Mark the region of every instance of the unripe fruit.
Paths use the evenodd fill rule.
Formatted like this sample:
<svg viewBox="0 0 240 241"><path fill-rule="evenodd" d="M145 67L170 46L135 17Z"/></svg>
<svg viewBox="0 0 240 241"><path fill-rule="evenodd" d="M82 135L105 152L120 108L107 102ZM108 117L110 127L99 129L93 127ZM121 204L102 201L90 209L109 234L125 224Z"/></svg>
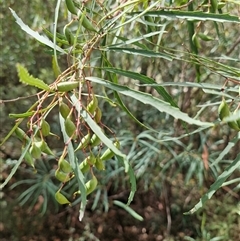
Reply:
<svg viewBox="0 0 240 241"><path fill-rule="evenodd" d="M66 173L68 173L72 172L72 168L70 164L67 160L62 157L61 156L58 162L58 166L60 170Z"/></svg>
<svg viewBox="0 0 240 241"><path fill-rule="evenodd" d="M68 116L70 112L70 110L69 106L62 101L61 101L59 105L59 111L63 118L66 119Z"/></svg>
<svg viewBox="0 0 240 241"><path fill-rule="evenodd" d="M94 119L96 123L99 123L101 120L102 116L102 112L100 108L98 106L95 111Z"/></svg>
<svg viewBox="0 0 240 241"><path fill-rule="evenodd" d="M101 139L95 134L93 134L92 138L91 136L90 145L92 147L97 146L101 143Z"/></svg>
<svg viewBox="0 0 240 241"><path fill-rule="evenodd" d="M31 154L27 151L24 157L24 159L27 164L35 169L34 160Z"/></svg>
<svg viewBox="0 0 240 241"><path fill-rule="evenodd" d="M86 191L86 195L90 194L92 192L96 189L98 182L96 177L94 175L93 178L86 183L85 185ZM74 193L74 197L75 196L78 194L82 194L80 193L82 192L78 191Z"/></svg>
<svg viewBox="0 0 240 241"><path fill-rule="evenodd" d="M95 166L98 170L105 170L105 166L103 162L100 158L101 157L97 157L96 159Z"/></svg>
<svg viewBox="0 0 240 241"><path fill-rule="evenodd" d="M92 114L94 114L95 111L98 106L98 100L94 94L93 97L93 98L87 106L87 111Z"/></svg>
<svg viewBox="0 0 240 241"><path fill-rule="evenodd" d="M95 28L85 15L84 16L80 10L79 13L79 17L78 15L79 20L83 21L82 22L82 26L86 29L90 31L97 32L97 30Z"/></svg>
<svg viewBox="0 0 240 241"><path fill-rule="evenodd" d="M96 189L98 182L97 178L94 176L92 176L94 177L85 184L86 188L86 191L87 195L91 193Z"/></svg>
<svg viewBox="0 0 240 241"><path fill-rule="evenodd" d="M65 127L65 130L68 136L71 137L72 137L73 140L76 139L77 135L76 134L76 127L74 123L73 123L69 117L67 117L64 123Z"/></svg>
<svg viewBox="0 0 240 241"><path fill-rule="evenodd" d="M77 81L72 81L70 82L62 82L58 83L56 87L59 92L67 92L72 90L78 87L79 87L79 82Z"/></svg>
<svg viewBox="0 0 240 241"><path fill-rule="evenodd" d="M66 5L68 10L73 14L77 15L77 10L72 0L65 0Z"/></svg>
<svg viewBox="0 0 240 241"><path fill-rule="evenodd" d="M83 174L84 173L85 173L89 171L90 169L90 165L87 160L88 159L84 159L84 161L80 163L79 168Z"/></svg>
<svg viewBox="0 0 240 241"><path fill-rule="evenodd" d="M78 146L75 151L76 153L76 151L85 149L88 145L90 141L91 137L90 131L89 133L82 138Z"/></svg>
<svg viewBox="0 0 240 241"><path fill-rule="evenodd" d="M64 183L69 181L72 177L68 176L70 175L60 170L60 168L58 168L55 172L55 176L59 181L64 182Z"/></svg>
<svg viewBox="0 0 240 241"><path fill-rule="evenodd" d="M60 204L69 204L70 202L64 195L59 192L61 191L59 191L55 193L55 197L56 201Z"/></svg>
<svg viewBox="0 0 240 241"><path fill-rule="evenodd" d="M226 117L228 117L230 114L229 106L228 105L225 100L226 99L223 99L218 109L219 118L222 120Z"/></svg>
<svg viewBox="0 0 240 241"><path fill-rule="evenodd" d="M29 141L30 140L26 133L20 128L18 126L15 130L15 133L19 140L24 141Z"/></svg>
<svg viewBox="0 0 240 241"><path fill-rule="evenodd" d="M45 119L42 119L41 123L40 123L42 135L44 136L48 136L50 133L50 126Z"/></svg>
<svg viewBox="0 0 240 241"><path fill-rule="evenodd" d="M240 131L240 127L239 127L237 122L233 121L232 122L228 122L228 126L233 129L236 130Z"/></svg>
<svg viewBox="0 0 240 241"><path fill-rule="evenodd" d="M38 158L41 156L41 149L35 144L37 143L32 143L31 147L30 147L29 151L33 158L37 159Z"/></svg>
<svg viewBox="0 0 240 241"><path fill-rule="evenodd" d="M99 158L103 161L105 161L110 159L115 155L113 151L109 148L103 153L103 155ZM119 141L117 141L114 143L114 147L115 145L119 150L120 146L120 145Z"/></svg>
<svg viewBox="0 0 240 241"><path fill-rule="evenodd" d="M72 45L74 44L74 38L75 38L68 26L69 25L65 25L63 31L64 34L69 44Z"/></svg>

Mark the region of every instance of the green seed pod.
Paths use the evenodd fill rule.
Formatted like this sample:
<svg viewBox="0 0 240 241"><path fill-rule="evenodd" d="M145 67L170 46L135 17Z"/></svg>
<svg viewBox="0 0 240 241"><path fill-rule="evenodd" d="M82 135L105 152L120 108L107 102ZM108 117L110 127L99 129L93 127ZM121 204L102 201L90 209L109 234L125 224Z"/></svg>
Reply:
<svg viewBox="0 0 240 241"><path fill-rule="evenodd" d="M101 171L101 170L105 170L105 166L103 162L100 158L101 157L97 157L96 159L95 166L97 169Z"/></svg>
<svg viewBox="0 0 240 241"><path fill-rule="evenodd" d="M35 144L37 143L32 143L31 147L30 147L29 151L33 158L37 159L38 158L41 156L41 149Z"/></svg>
<svg viewBox="0 0 240 241"><path fill-rule="evenodd" d="M71 136L74 141L77 137L76 132L76 127L74 123L73 123L69 117L67 117L64 123L65 127L65 130L68 136L69 136L70 138Z"/></svg>
<svg viewBox="0 0 240 241"><path fill-rule="evenodd" d="M109 148L102 154L103 155L99 158L103 161L105 161L110 159L115 155L113 151ZM115 146L119 149L120 148L120 144L117 140L114 144L114 146Z"/></svg>
<svg viewBox="0 0 240 241"><path fill-rule="evenodd" d="M63 32L69 44L72 45L74 44L74 38L75 38L68 26L69 25L65 25L63 29Z"/></svg>
<svg viewBox="0 0 240 241"><path fill-rule="evenodd" d="M59 169L65 173L68 173L72 172L72 168L70 164L67 160L62 157L61 156L58 162L58 165Z"/></svg>
<svg viewBox="0 0 240 241"><path fill-rule="evenodd" d="M84 159L84 161L80 163L79 168L83 174L84 173L85 173L89 171L90 170L90 166L87 160L88 159Z"/></svg>
<svg viewBox="0 0 240 241"><path fill-rule="evenodd" d="M198 33L194 33L194 35L192 37L192 41L194 45L195 45L198 50L199 48L200 50L201 46L198 39L197 34Z"/></svg>
<svg viewBox="0 0 240 241"><path fill-rule="evenodd" d="M98 100L94 94L93 97L93 98L87 106L87 111L92 114L94 114L94 113L98 106Z"/></svg>
<svg viewBox="0 0 240 241"><path fill-rule="evenodd" d="M77 10L75 6L73 1L71 0L65 0L66 6L70 13L71 12L73 14L77 15Z"/></svg>
<svg viewBox="0 0 240 241"><path fill-rule="evenodd" d="M86 191L86 195L90 194L92 192L96 189L98 182L96 177L94 175L93 178L86 183L85 185ZM73 195L75 197L76 195L80 195L81 193L80 191L76 191Z"/></svg>
<svg viewBox="0 0 240 241"><path fill-rule="evenodd" d="M218 5L218 10L221 9L226 6L226 3L224 2L219 2Z"/></svg>
<svg viewBox="0 0 240 241"><path fill-rule="evenodd" d="M97 178L94 176L92 176L94 177L85 184L86 188L86 191L87 195L91 193L96 189L98 182Z"/></svg>
<svg viewBox="0 0 240 241"><path fill-rule="evenodd" d="M42 119L41 123L40 124L43 137L44 136L48 136L50 133L50 126L45 119Z"/></svg>
<svg viewBox="0 0 240 241"><path fill-rule="evenodd" d="M49 147L47 143L43 140L42 141L42 145L40 147L41 151L46 154L49 155L55 156L54 155L54 154L50 148Z"/></svg>
<svg viewBox="0 0 240 241"><path fill-rule="evenodd" d="M211 4L210 11L213 13L215 13L218 8L218 0L210 0Z"/></svg>
<svg viewBox="0 0 240 241"><path fill-rule="evenodd" d="M230 114L229 106L228 105L225 100L226 99L223 99L218 109L219 118L222 120L226 117L228 117Z"/></svg>
<svg viewBox="0 0 240 241"><path fill-rule="evenodd" d="M235 121L231 121L233 122L228 122L228 126L233 129L236 130L240 131L240 127L239 127L237 122Z"/></svg>
<svg viewBox="0 0 240 241"><path fill-rule="evenodd" d="M31 154L27 151L24 157L24 159L27 164L35 169L35 167L34 162L35 162Z"/></svg>
<svg viewBox="0 0 240 241"><path fill-rule="evenodd" d="M91 137L90 131L89 133L82 138L78 146L75 151L76 153L76 151L85 149L88 145L90 141Z"/></svg>
<svg viewBox="0 0 240 241"><path fill-rule="evenodd" d="M79 86L79 82L77 81L72 81L70 82L61 82L56 85L58 86L56 86L58 91L63 92L67 92L72 90L78 87Z"/></svg>
<svg viewBox="0 0 240 241"><path fill-rule="evenodd" d="M59 192L61 191L59 191L55 193L55 197L56 201L60 204L70 204L70 201L61 193Z"/></svg>
<svg viewBox="0 0 240 241"><path fill-rule="evenodd" d="M85 14L86 13L82 13L80 10L79 13L78 17L80 21L81 22L83 27L88 30L90 31L97 32L96 28L93 26L93 25L88 19Z"/></svg>
<svg viewBox="0 0 240 241"><path fill-rule="evenodd" d="M64 183L69 181L72 177L70 177L69 173L66 173L60 170L60 168L58 168L55 172L55 177L60 181Z"/></svg>
<svg viewBox="0 0 240 241"><path fill-rule="evenodd" d="M100 108L98 106L95 111L94 119L96 123L100 123L102 116L102 112Z"/></svg>
<svg viewBox="0 0 240 241"><path fill-rule="evenodd" d="M206 41L212 41L213 39L213 38L209 36L199 32L197 35L201 40Z"/></svg>
<svg viewBox="0 0 240 241"><path fill-rule="evenodd" d="M61 101L59 105L59 111L63 118L66 119L68 116L71 110L70 110L69 106L62 101Z"/></svg>
<svg viewBox="0 0 240 241"><path fill-rule="evenodd" d="M101 139L95 134L93 134L93 136L91 138L90 142L90 146L93 147L97 146L101 143Z"/></svg>
<svg viewBox="0 0 240 241"><path fill-rule="evenodd" d="M25 141L25 142L30 140L30 139L27 135L21 128L17 127L15 130L15 133L19 140L24 141Z"/></svg>

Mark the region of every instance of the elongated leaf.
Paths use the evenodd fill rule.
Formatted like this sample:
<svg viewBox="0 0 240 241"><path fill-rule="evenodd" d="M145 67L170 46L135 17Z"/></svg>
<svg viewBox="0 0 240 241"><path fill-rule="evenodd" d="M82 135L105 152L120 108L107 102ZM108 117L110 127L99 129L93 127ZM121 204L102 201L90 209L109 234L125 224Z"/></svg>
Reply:
<svg viewBox="0 0 240 241"><path fill-rule="evenodd" d="M213 183L208 191L193 208L189 211L185 213L186 215L195 213L198 210L203 207L207 200L209 200L218 189L222 186L225 181L236 169L240 167L240 153L239 153L235 160L231 163L225 171L219 176L218 176L217 180Z"/></svg>
<svg viewBox="0 0 240 241"><path fill-rule="evenodd" d="M113 203L118 206L122 208L130 214L131 216L140 221L143 221L143 217L141 216L137 213L131 208L127 205L117 200L114 200Z"/></svg>
<svg viewBox="0 0 240 241"><path fill-rule="evenodd" d="M165 10L162 10L158 11L150 11L144 14L147 16L159 17L168 18L176 18L190 20L197 20L204 21L208 20L218 22L235 22L239 23L240 21L239 17L237 16L226 14L221 14L209 13L198 11L181 11L171 10L167 11ZM138 14L141 12L135 12L131 14Z"/></svg>
<svg viewBox="0 0 240 241"><path fill-rule="evenodd" d="M143 83L148 84L156 84L156 82L151 78L141 74L135 72L129 71L124 70L115 68L106 68L105 66L104 70L112 72L118 74L134 79L138 80ZM175 103L173 99L168 93L165 89L165 88L160 85L156 85L158 86L154 86L154 89L163 97L165 101L169 103L173 106L178 107L176 103Z"/></svg>
<svg viewBox="0 0 240 241"><path fill-rule="evenodd" d="M129 54L138 55L146 57L163 58L167 60L172 61L172 56L164 53L160 53L149 50L140 49L130 48L120 48L114 47L110 47L107 49L120 52L124 52Z"/></svg>
<svg viewBox="0 0 240 241"><path fill-rule="evenodd" d="M124 95L129 96L136 99L145 104L148 104L154 107L160 111L163 112L170 114L172 116L177 119L180 119L190 124L194 124L200 126L206 126L210 127L215 125L214 124L209 122L204 122L197 120L194 119L190 117L185 113L180 111L180 110L175 107L171 106L170 104L159 99L149 94L148 94L138 91L129 88L129 87L109 82L109 81L105 80L95 77L86 77L87 80L100 84L106 87L116 91Z"/></svg>
<svg viewBox="0 0 240 241"><path fill-rule="evenodd" d="M62 53L65 53L65 51L61 48L59 46L54 45L55 44L47 38L43 36L39 35L39 33L35 31L32 30L28 25L24 24L24 22L18 16L15 11L10 8L9 8L13 16L16 20L16 22L22 29L23 30L34 38L38 41L47 46L53 49L54 49L54 46L55 46L56 50Z"/></svg>
<svg viewBox="0 0 240 241"><path fill-rule="evenodd" d="M30 85L38 88L44 90L49 91L50 89L50 87L41 80L37 78L35 78L29 74L26 68L19 64L16 65L17 69L19 78L22 83Z"/></svg>

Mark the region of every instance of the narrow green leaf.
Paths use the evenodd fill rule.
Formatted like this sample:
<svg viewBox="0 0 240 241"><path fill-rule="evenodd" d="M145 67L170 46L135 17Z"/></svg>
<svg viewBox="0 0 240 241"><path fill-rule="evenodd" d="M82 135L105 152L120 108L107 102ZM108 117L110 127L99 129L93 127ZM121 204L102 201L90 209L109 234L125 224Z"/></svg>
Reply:
<svg viewBox="0 0 240 241"><path fill-rule="evenodd" d="M110 47L107 49L114 51L120 52L124 52L128 54L138 55L146 57L162 58L167 60L172 61L172 56L164 53L155 52L150 50L141 49L129 48L120 48L114 47Z"/></svg>
<svg viewBox="0 0 240 241"><path fill-rule="evenodd" d="M188 116L186 113L182 112L177 108L172 106L168 103L161 100L149 94L148 94L138 91L129 88L129 87L109 82L109 81L105 80L95 77L86 77L86 79L93 82L98 83L106 87L116 91L124 95L129 96L136 99L145 104L148 104L154 107L160 111L163 112L170 114L172 116L177 119L180 119L190 124L194 124L200 126L206 126L210 127L215 125L214 124L209 122L203 122L199 120L194 119Z"/></svg>
<svg viewBox="0 0 240 241"><path fill-rule="evenodd" d="M134 171L131 166L129 166L129 169L128 173L130 180L131 187L131 191L129 196L127 205L131 205L130 204L132 201L137 188L136 187L136 178L134 172Z"/></svg>
<svg viewBox="0 0 240 241"><path fill-rule="evenodd" d="M161 10L159 11L150 11L145 14L147 16L159 17L168 18L176 18L190 20L197 20L204 21L208 20L218 22L235 22L239 23L240 22L240 18L237 16L226 14L222 14L208 13L200 11L187 11L167 10ZM132 15L141 13L139 12L133 12Z"/></svg>
<svg viewBox="0 0 240 241"><path fill-rule="evenodd" d="M131 208L125 204L117 200L114 200L113 203L118 206L122 208L130 214L131 216L140 221L143 221L144 220L142 216L141 216L137 213Z"/></svg>
<svg viewBox="0 0 240 241"><path fill-rule="evenodd" d="M156 84L155 80L151 78L141 74L135 72L129 71L124 70L115 68L104 67L103 69L107 71L108 71L121 75L134 79L138 80L143 83L148 84ZM177 104L175 103L173 99L168 93L165 89L165 88L160 85L153 86L153 88L163 97L165 101L178 108Z"/></svg>
<svg viewBox="0 0 240 241"><path fill-rule="evenodd" d="M65 54L65 51L63 49L58 46L57 46L51 41L47 38L43 36L39 35L39 33L30 29L28 25L24 24L22 20L18 16L15 11L10 8L9 8L13 16L16 20L16 22L22 29L23 30L34 38L38 41L47 46L48 46L53 49L56 48L56 50L60 52Z"/></svg>
<svg viewBox="0 0 240 241"><path fill-rule="evenodd" d="M209 200L218 189L222 186L225 181L236 169L240 167L240 153L239 153L235 160L232 162L220 176L218 176L217 180L213 183L208 191L193 208L189 211L184 213L186 215L195 213L198 210L203 207L207 200Z"/></svg>
<svg viewBox="0 0 240 241"><path fill-rule="evenodd" d="M26 68L19 64L16 65L17 69L19 78L22 83L30 85L38 88L44 90L49 91L50 89L50 87L41 80L36 78L35 78L29 74Z"/></svg>

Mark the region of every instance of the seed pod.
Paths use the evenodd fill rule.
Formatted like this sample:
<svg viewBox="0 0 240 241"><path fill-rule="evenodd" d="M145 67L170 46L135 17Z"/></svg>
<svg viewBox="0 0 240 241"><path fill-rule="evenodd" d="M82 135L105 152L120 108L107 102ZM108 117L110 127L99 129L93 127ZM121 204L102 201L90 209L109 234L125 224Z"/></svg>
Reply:
<svg viewBox="0 0 240 241"><path fill-rule="evenodd" d="M98 106L95 111L94 119L96 123L99 123L101 120L102 116L102 112L100 108Z"/></svg>
<svg viewBox="0 0 240 241"><path fill-rule="evenodd" d="M228 126L233 129L236 130L240 131L240 127L239 127L237 122L235 121L231 121L233 122L228 122Z"/></svg>
<svg viewBox="0 0 240 241"><path fill-rule="evenodd" d="M100 158L101 157L97 157L96 159L95 166L98 170L105 170L105 166L103 162Z"/></svg>
<svg viewBox="0 0 240 241"><path fill-rule="evenodd" d="M63 118L66 119L70 112L70 109L67 104L65 104L62 100L59 105L59 111Z"/></svg>
<svg viewBox="0 0 240 241"><path fill-rule="evenodd" d="M209 36L199 32L199 33L196 35L204 41L212 41L213 39L213 38Z"/></svg>
<svg viewBox="0 0 240 241"><path fill-rule="evenodd" d="M78 146L75 151L76 153L76 151L85 149L88 145L90 141L91 137L90 131L89 133L82 138Z"/></svg>
<svg viewBox="0 0 240 241"><path fill-rule="evenodd" d="M67 160L62 157L61 156L58 162L58 165L59 169L65 173L68 173L72 172L72 168L70 164Z"/></svg>
<svg viewBox="0 0 240 241"><path fill-rule="evenodd" d="M63 32L69 44L72 45L74 44L74 38L75 38L68 26L69 25L65 25L63 29Z"/></svg>
<svg viewBox="0 0 240 241"><path fill-rule="evenodd" d="M84 161L80 163L79 168L83 174L84 173L85 173L89 171L90 170L90 166L87 160L88 159L84 159Z"/></svg>
<svg viewBox="0 0 240 241"><path fill-rule="evenodd" d="M31 154L27 151L24 157L24 159L27 164L35 169L35 167L34 162L35 162Z"/></svg>
<svg viewBox="0 0 240 241"><path fill-rule="evenodd" d="M90 21L88 19L85 14L86 13L82 13L80 10L79 13L78 17L81 22L83 27L86 29L90 31L97 32L97 31Z"/></svg>
<svg viewBox="0 0 240 241"><path fill-rule="evenodd" d="M223 99L218 109L219 118L222 120L226 117L228 117L230 114L229 106L228 105L225 100L226 99Z"/></svg>
<svg viewBox="0 0 240 241"><path fill-rule="evenodd" d="M27 135L21 128L17 127L15 130L15 133L19 140L24 141L25 141L25 142L30 140L30 139Z"/></svg>
<svg viewBox="0 0 240 241"><path fill-rule="evenodd" d="M74 141L77 137L76 132L76 127L74 123L73 123L69 117L67 117L64 123L65 127L65 130L68 136L72 138Z"/></svg>
<svg viewBox="0 0 240 241"><path fill-rule="evenodd" d="M70 201L61 193L59 192L61 191L59 191L55 193L55 197L56 201L60 204L70 204Z"/></svg>
<svg viewBox="0 0 240 241"><path fill-rule="evenodd" d="M103 155L99 158L103 161L105 161L110 159L115 155L113 151L109 148L103 153ZM114 144L114 146L115 146L119 149L120 148L120 144L117 140Z"/></svg>
<svg viewBox="0 0 240 241"><path fill-rule="evenodd" d="M55 176L59 181L64 182L64 183L69 181L72 177L70 177L69 173L64 173L64 172L59 169L61 168L58 168L55 172Z"/></svg>
<svg viewBox="0 0 240 241"><path fill-rule="evenodd" d="M93 98L87 106L87 111L92 114L94 114L95 111L98 106L98 100L94 94L93 97Z"/></svg>
<svg viewBox="0 0 240 241"><path fill-rule="evenodd" d="M77 81L72 81L70 82L61 82L56 85L58 86L56 86L58 91L63 92L67 92L72 90L78 87L79 86L79 82Z"/></svg>
<svg viewBox="0 0 240 241"><path fill-rule="evenodd" d="M96 189L98 182L97 178L94 176L92 176L94 177L85 184L86 188L86 193L87 195L91 193Z"/></svg>
<svg viewBox="0 0 240 241"><path fill-rule="evenodd" d="M48 136L50 133L50 126L45 119L42 119L41 123L40 124L43 137L44 136Z"/></svg>
<svg viewBox="0 0 240 241"><path fill-rule="evenodd" d="M42 141L42 145L40 147L41 151L46 154L49 155L55 156L54 155L54 154L50 148L49 147L47 143L43 140Z"/></svg>
<svg viewBox="0 0 240 241"><path fill-rule="evenodd" d="M218 8L218 0L210 0L211 4L210 11L213 13L215 13Z"/></svg>
<svg viewBox="0 0 240 241"><path fill-rule="evenodd" d="M69 11L70 12L73 14L77 15L77 10L72 0L65 0L65 1L67 8Z"/></svg>
<svg viewBox="0 0 240 241"><path fill-rule="evenodd" d="M101 143L101 139L95 134L93 134L92 138L91 136L90 145L92 147L97 146Z"/></svg>
<svg viewBox="0 0 240 241"><path fill-rule="evenodd" d="M37 159L38 158L41 156L41 149L35 144L37 143L32 143L31 147L30 147L29 151L33 158Z"/></svg>

